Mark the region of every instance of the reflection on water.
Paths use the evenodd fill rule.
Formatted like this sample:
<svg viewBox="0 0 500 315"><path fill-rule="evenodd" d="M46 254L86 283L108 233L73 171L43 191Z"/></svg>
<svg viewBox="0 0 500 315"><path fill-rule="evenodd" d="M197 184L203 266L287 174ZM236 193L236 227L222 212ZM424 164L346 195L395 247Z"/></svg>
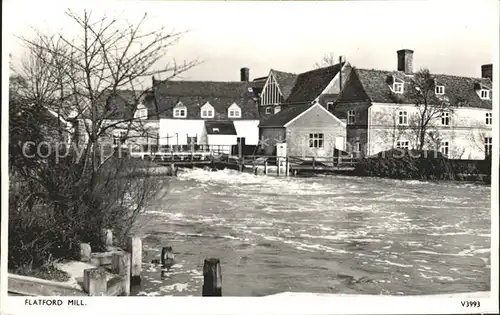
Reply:
<svg viewBox="0 0 500 315"><path fill-rule="evenodd" d="M298 291L338 293L395 294L430 294L489 290L490 276L490 187L480 185L448 182L399 181L384 179L335 176L323 176L311 178L284 178L257 176L229 171L208 172L200 170L188 170L170 181L168 194L152 202L137 226L137 231L144 236L144 280L141 287L134 288L133 293L140 295L201 295L203 260L207 257L221 258L223 281L223 295L259 296L286 291ZM151 260L158 257L162 246L172 246L178 260L167 277L161 280L158 267L150 264Z"/></svg>

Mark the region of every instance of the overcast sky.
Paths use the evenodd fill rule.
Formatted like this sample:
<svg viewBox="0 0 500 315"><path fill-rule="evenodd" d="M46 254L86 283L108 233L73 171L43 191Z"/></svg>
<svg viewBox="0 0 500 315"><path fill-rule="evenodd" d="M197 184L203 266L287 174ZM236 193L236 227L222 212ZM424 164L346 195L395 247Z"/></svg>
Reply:
<svg viewBox="0 0 500 315"><path fill-rule="evenodd" d="M278 2L243 2L237 1L219 2L128 1L98 3L86 1L73 2L63 1L53 3L48 1L11 1L4 2L3 23L9 33L21 36L33 36L32 27L48 32L76 33L74 25L63 13L68 8L80 13L84 8L91 9L96 16L105 14L123 19L139 20L144 12L148 13L148 28L164 26L189 31L167 55L169 59L184 60L201 59L205 62L183 75L183 79L225 81L239 80L239 69L244 66L249 67L251 78L267 75L270 68L298 73L312 69L315 62L328 52L343 56L356 67L362 68L392 70L396 68L396 51L403 48L414 49L414 68L428 67L432 72L479 77L481 64L493 63L494 40L498 30L498 1L493 0L477 1L420 1ZM23 48L17 41L11 40L11 53L18 58L23 55Z"/></svg>

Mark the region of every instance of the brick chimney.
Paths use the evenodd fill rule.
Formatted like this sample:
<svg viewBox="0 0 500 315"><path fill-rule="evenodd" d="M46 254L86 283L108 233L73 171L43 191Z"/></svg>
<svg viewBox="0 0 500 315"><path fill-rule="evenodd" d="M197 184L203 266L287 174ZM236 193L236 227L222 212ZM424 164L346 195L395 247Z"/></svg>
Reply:
<svg viewBox="0 0 500 315"><path fill-rule="evenodd" d="M481 77L484 78L489 78L492 82L492 75L493 73L492 68L492 64L486 64L481 66Z"/></svg>
<svg viewBox="0 0 500 315"><path fill-rule="evenodd" d="M413 72L413 55L414 51L409 49L403 49L397 51L398 59L397 69L398 71L402 71L407 74L412 74Z"/></svg>
<svg viewBox="0 0 500 315"><path fill-rule="evenodd" d="M248 82L249 80L249 73L250 69L246 67L244 67L240 69L240 80L243 82Z"/></svg>

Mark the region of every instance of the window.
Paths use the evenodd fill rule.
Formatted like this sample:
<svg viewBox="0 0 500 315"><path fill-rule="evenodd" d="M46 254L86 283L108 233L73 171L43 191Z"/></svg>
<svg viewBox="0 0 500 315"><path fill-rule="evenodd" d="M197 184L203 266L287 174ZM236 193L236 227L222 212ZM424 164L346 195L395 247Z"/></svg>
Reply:
<svg viewBox="0 0 500 315"><path fill-rule="evenodd" d="M443 95L445 90L444 86L440 85L437 85L435 88L435 94L439 95Z"/></svg>
<svg viewBox="0 0 500 315"><path fill-rule="evenodd" d="M121 145L125 143L127 135L127 131L121 130L113 133L113 144L116 145Z"/></svg>
<svg viewBox="0 0 500 315"><path fill-rule="evenodd" d="M358 140L356 143L355 141L354 152L360 152L361 150L361 144Z"/></svg>
<svg viewBox="0 0 500 315"><path fill-rule="evenodd" d="M409 149L409 141L405 140L399 140L401 141L397 141L396 147L402 149Z"/></svg>
<svg viewBox="0 0 500 315"><path fill-rule="evenodd" d="M394 84L393 82L393 91L394 93L403 94L403 90L404 84L399 82L395 82Z"/></svg>
<svg viewBox="0 0 500 315"><path fill-rule="evenodd" d="M441 115L441 124L444 126L449 126L450 122L450 116L449 112L443 112Z"/></svg>
<svg viewBox="0 0 500 315"><path fill-rule="evenodd" d="M324 134L322 133L310 133L309 136L309 147L312 148L323 148L324 146Z"/></svg>
<svg viewBox="0 0 500 315"><path fill-rule="evenodd" d="M203 117L201 118L213 118L214 116L214 111L209 109L204 109L206 110L202 110L201 116Z"/></svg>
<svg viewBox="0 0 500 315"><path fill-rule="evenodd" d="M229 117L232 118L236 118L241 117L241 111L236 109L230 109L229 112Z"/></svg>
<svg viewBox="0 0 500 315"><path fill-rule="evenodd" d="M408 115L407 111L399 111L398 124L401 125L407 125L408 123Z"/></svg>
<svg viewBox="0 0 500 315"><path fill-rule="evenodd" d="M347 123L350 124L354 124L355 122L355 111L353 110L349 110L348 113L348 118Z"/></svg>
<svg viewBox="0 0 500 315"><path fill-rule="evenodd" d="M271 114L272 112L272 107L266 107L265 112L267 114Z"/></svg>
<svg viewBox="0 0 500 315"><path fill-rule="evenodd" d="M184 108L178 108L174 109L174 117L177 117L182 118L186 117L186 109Z"/></svg>
<svg viewBox="0 0 500 315"><path fill-rule="evenodd" d="M143 119L147 119L147 109L143 108L142 109L138 109L136 110L134 118Z"/></svg>
<svg viewBox="0 0 500 315"><path fill-rule="evenodd" d="M493 113L489 112L487 113L486 114L486 124L488 125L492 125L492 114Z"/></svg>
<svg viewBox="0 0 500 315"><path fill-rule="evenodd" d="M485 154L488 156L492 154L492 138L490 137L486 137L484 138L485 148Z"/></svg>
<svg viewBox="0 0 500 315"><path fill-rule="evenodd" d="M333 107L333 102L328 102L326 108L329 112Z"/></svg>
<svg viewBox="0 0 500 315"><path fill-rule="evenodd" d="M480 98L485 100L490 99L490 90L482 89L480 91Z"/></svg>
<svg viewBox="0 0 500 315"><path fill-rule="evenodd" d="M449 152L449 142L447 141L441 141L440 151L444 156L448 156Z"/></svg>

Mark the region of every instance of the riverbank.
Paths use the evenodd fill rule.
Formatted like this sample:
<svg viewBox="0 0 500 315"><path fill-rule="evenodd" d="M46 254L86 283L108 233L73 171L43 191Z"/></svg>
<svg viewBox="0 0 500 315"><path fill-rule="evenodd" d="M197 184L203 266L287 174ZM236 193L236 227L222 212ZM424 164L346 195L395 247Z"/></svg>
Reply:
<svg viewBox="0 0 500 315"><path fill-rule="evenodd" d="M431 151L423 151L394 149L387 151L381 152L375 156L367 157L360 160L353 171L351 175L359 176L378 177L396 179L419 180L441 180L464 181L491 183L491 159L479 160L458 160L448 159L439 152Z"/></svg>

